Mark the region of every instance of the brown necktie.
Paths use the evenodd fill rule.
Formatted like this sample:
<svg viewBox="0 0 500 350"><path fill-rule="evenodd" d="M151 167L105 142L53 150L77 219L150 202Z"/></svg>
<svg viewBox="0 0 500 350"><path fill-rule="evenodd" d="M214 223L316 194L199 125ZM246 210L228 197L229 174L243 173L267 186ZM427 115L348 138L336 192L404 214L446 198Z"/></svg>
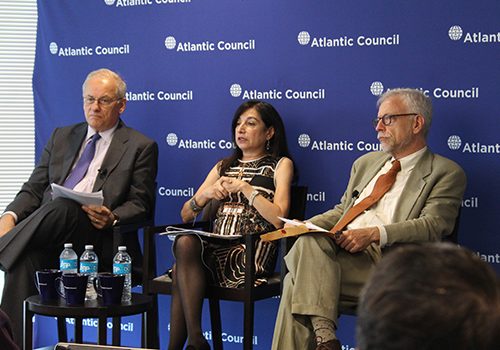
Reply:
<svg viewBox="0 0 500 350"><path fill-rule="evenodd" d="M383 197L383 196L393 185L396 179L397 173L401 170L401 166L399 160L394 160L391 169L386 173L382 175L378 178L370 195L365 198L360 202L349 209L345 215L337 223L330 231L336 236L353 220L364 211L369 208Z"/></svg>

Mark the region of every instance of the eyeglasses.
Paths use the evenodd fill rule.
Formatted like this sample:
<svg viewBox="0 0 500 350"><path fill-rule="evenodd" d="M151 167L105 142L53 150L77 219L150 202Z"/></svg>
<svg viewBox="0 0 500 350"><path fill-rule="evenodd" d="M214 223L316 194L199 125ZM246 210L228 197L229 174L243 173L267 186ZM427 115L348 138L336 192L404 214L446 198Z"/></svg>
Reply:
<svg viewBox="0 0 500 350"><path fill-rule="evenodd" d="M98 99L92 96L87 96L83 98L84 104L88 105L92 105L93 104L97 101L98 105L104 106L108 106L112 104L112 103L121 99L122 98L114 98L106 97L102 97Z"/></svg>
<svg viewBox="0 0 500 350"><path fill-rule="evenodd" d="M404 116L415 116L419 114L415 113L406 113L404 114L386 114L381 117L374 118L372 121L374 127L378 127L377 126L381 120L384 126L388 126L391 125L394 118Z"/></svg>

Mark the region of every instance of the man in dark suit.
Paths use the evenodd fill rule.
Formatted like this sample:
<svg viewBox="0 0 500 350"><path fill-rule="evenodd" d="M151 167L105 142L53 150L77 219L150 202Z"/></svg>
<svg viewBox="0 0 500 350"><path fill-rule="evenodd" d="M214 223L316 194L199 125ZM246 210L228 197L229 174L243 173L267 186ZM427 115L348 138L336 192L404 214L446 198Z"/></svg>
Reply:
<svg viewBox="0 0 500 350"><path fill-rule="evenodd" d="M383 94L378 101L378 116L373 122L383 152L370 152L357 159L353 165L349 182L340 203L332 209L309 220L318 226L336 233L334 239L324 234L317 233L300 236L285 258L289 272L286 276L273 339L273 349L295 349L340 350L341 346L335 335L338 313L342 308L355 306L361 289L373 269L382 256L382 250L400 244L415 242L438 241L452 233L466 184L466 178L462 169L454 162L431 152L426 141L431 122L432 108L430 99L419 90L409 89L394 89ZM376 202L359 213L352 221L346 222L351 208L376 196L378 179L391 172L395 181L388 186L389 190Z"/></svg>
<svg viewBox="0 0 500 350"><path fill-rule="evenodd" d="M37 293L33 281L34 271L44 268L57 268L59 255L65 242L71 242L77 254L82 254L85 244L93 244L99 257L100 269L110 271L114 254L112 243L112 226L138 222L153 216L155 196L155 181L157 170L158 146L154 141L125 125L120 118L126 107L126 84L118 74L107 69L100 69L89 74L83 85L83 104L86 122L66 127L56 128L44 149L39 163L12 203L8 205L0 220L0 267L7 272L1 307L12 319L16 342L21 345L22 327L22 303L25 298ZM103 191L104 202L102 206L83 206L71 200L59 198L52 200L50 184L54 183L62 185L74 174L90 140L97 136L95 152L87 169L72 189L83 192ZM141 253L136 231L121 237L121 243L126 246L136 264L140 264Z"/></svg>

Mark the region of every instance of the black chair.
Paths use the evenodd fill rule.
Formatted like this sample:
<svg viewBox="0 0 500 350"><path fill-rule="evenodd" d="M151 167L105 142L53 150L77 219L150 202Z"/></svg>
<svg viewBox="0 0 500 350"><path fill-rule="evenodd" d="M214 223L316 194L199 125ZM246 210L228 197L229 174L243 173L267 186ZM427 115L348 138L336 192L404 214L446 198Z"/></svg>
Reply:
<svg viewBox="0 0 500 350"><path fill-rule="evenodd" d="M281 287L281 279L280 272L275 272L268 280L267 284L255 286L255 267L253 263L255 255L254 245L260 235L256 234L244 235L244 242L246 246L246 261L253 262L246 265L245 270L245 284L243 288L228 288L212 285L208 285L205 297L209 299L209 305L214 349L223 349L220 309L219 300L239 301L244 303L244 349L252 349L252 344L254 324L254 305L256 301L280 295ZM165 231L166 225L153 227L146 227L144 233L144 258L143 267L144 271L143 286L143 293L154 297L153 311L148 322L149 338L148 343L155 347L159 346L157 294L171 294L172 288L172 281L168 275L157 276L156 267L156 248L155 239L158 234ZM292 186L289 218L304 219L305 209L307 197L307 186ZM178 227L211 230L211 220L207 221L208 217L212 217L217 205L204 209L202 221L194 223L174 225Z"/></svg>

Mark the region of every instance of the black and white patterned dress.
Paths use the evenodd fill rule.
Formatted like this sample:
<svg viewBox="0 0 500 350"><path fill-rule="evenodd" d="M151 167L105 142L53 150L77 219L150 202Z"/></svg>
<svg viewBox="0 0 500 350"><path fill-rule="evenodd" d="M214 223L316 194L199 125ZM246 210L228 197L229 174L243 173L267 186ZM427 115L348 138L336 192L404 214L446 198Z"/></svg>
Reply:
<svg viewBox="0 0 500 350"><path fill-rule="evenodd" d="M232 194L221 203L217 212L214 232L223 235L229 235L265 232L275 230L274 226L263 218L255 208L249 205L248 200L242 192ZM205 247L203 256L206 264L212 273L212 282L228 287L239 287L244 285L245 250L245 244L236 244L229 242L214 243L210 242ZM264 197L272 202L275 194L275 172L280 160L271 156L265 156L259 159L250 161L238 160L238 164L229 168L226 173L219 175L240 179L251 184ZM265 277L272 273L276 264L277 242L263 242L257 239L256 246L255 269L257 277L256 284L266 283Z"/></svg>

